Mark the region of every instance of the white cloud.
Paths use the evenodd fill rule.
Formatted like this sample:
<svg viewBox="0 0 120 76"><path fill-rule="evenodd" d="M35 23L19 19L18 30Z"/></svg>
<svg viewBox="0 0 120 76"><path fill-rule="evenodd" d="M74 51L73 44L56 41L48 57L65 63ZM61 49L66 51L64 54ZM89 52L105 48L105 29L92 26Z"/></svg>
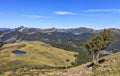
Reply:
<svg viewBox="0 0 120 76"><path fill-rule="evenodd" d="M30 18L49 18L47 16L43 16L37 15L29 15L23 14L22 16Z"/></svg>
<svg viewBox="0 0 120 76"><path fill-rule="evenodd" d="M75 14L75 13L68 11L54 11L55 14L60 15L71 15Z"/></svg>
<svg viewBox="0 0 120 76"><path fill-rule="evenodd" d="M86 9L88 10L84 10L83 12L120 12L120 9Z"/></svg>

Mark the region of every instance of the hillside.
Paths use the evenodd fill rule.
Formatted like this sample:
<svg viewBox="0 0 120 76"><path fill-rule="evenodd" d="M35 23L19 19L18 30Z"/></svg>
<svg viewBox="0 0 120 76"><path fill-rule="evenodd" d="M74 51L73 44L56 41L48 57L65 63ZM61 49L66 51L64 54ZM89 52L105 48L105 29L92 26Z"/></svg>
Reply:
<svg viewBox="0 0 120 76"><path fill-rule="evenodd" d="M105 59L105 61L99 65L93 68L94 76L120 76L120 52L118 53L114 53L116 54L110 55L109 56L102 58Z"/></svg>
<svg viewBox="0 0 120 76"><path fill-rule="evenodd" d="M101 61L99 65L96 65L92 67L87 67L92 63L90 62L85 64L75 67L68 69L67 68L67 72L65 72L61 75L64 76L120 76L120 52L117 53L103 57L102 59L101 57Z"/></svg>
<svg viewBox="0 0 120 76"><path fill-rule="evenodd" d="M0 57L0 73L9 72L13 72L11 73L16 72L14 73L21 71L26 71L27 68L27 71L31 71L31 69L33 70L42 69L46 69L59 68L63 68L67 66L71 66L71 62L74 62L75 58L74 56L75 52L71 52L56 48L55 48L48 44L42 43L44 42L32 41L22 41L24 42L19 42L11 44L6 44L1 48ZM15 54L11 52L15 50L21 50L25 52L27 53L25 54Z"/></svg>

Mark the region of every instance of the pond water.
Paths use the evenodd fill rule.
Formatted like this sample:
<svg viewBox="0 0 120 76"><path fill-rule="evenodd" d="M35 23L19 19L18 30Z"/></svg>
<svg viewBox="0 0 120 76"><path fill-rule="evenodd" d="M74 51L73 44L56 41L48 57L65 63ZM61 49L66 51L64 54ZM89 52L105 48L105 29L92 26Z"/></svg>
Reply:
<svg viewBox="0 0 120 76"><path fill-rule="evenodd" d="M19 50L16 50L12 51L12 53L17 54L26 54L26 52L24 51Z"/></svg>

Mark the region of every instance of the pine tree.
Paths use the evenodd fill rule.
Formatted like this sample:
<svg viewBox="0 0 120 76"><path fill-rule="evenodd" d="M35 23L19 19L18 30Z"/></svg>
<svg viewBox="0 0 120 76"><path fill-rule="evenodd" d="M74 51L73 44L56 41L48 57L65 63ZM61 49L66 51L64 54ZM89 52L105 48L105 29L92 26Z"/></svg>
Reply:
<svg viewBox="0 0 120 76"><path fill-rule="evenodd" d="M87 48L88 52L89 52L93 55L92 56L93 60L92 58L94 64L98 64L98 62L100 51L106 49L109 44L114 41L113 31L112 30L108 30L104 29L104 30L100 32L97 34L92 33L91 35L91 39L85 43L85 47Z"/></svg>

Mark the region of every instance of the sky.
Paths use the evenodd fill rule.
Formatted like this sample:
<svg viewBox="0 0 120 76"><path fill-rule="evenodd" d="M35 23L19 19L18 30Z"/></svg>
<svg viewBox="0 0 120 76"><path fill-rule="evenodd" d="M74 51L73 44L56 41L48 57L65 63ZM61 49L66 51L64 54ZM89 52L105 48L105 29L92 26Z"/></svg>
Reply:
<svg viewBox="0 0 120 76"><path fill-rule="evenodd" d="M53 28L51 27L60 28L65 28L65 29L69 28L73 28L84 27L96 29L113 28L120 28L120 0L0 0L0 28L15 28L21 26L39 28Z"/></svg>

